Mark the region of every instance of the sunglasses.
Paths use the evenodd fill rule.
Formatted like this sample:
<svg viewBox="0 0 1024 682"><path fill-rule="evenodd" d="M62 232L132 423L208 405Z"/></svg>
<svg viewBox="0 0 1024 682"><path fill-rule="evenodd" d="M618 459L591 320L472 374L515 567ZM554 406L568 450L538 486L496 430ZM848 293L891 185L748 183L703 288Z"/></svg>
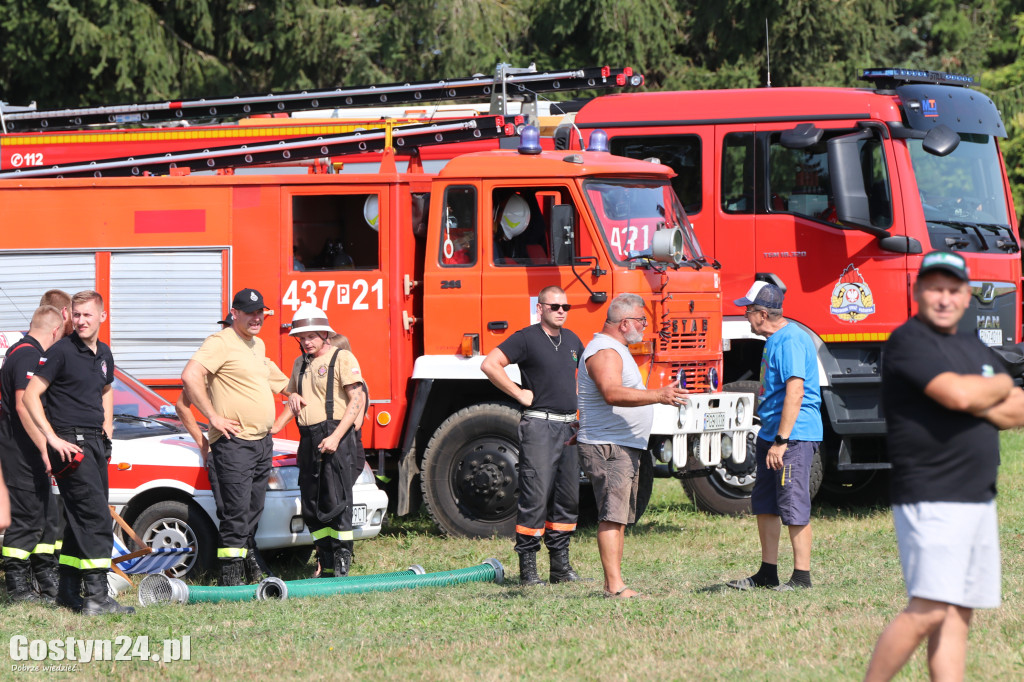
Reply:
<svg viewBox="0 0 1024 682"><path fill-rule="evenodd" d="M559 311L559 310L567 312L571 309L571 304L556 304L546 303L543 302L539 304L549 307L552 311Z"/></svg>

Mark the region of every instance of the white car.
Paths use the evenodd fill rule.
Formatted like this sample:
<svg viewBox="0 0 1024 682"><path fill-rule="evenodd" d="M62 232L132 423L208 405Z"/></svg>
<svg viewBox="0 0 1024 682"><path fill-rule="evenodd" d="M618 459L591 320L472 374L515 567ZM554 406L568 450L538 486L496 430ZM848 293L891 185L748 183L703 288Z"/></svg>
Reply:
<svg viewBox="0 0 1024 682"><path fill-rule="evenodd" d="M109 467L109 502L145 543L155 547L196 547L196 551L174 571L178 578L213 568L218 539L216 506L206 470L200 463L198 448L176 417L173 405L129 375L115 368L113 449ZM284 550L312 546L312 540L301 516L296 458L297 441L275 439L273 463L265 505L256 536L257 546L264 551ZM355 540L372 538L379 534L388 503L387 494L378 488L371 469L366 465L353 487L353 527Z"/></svg>

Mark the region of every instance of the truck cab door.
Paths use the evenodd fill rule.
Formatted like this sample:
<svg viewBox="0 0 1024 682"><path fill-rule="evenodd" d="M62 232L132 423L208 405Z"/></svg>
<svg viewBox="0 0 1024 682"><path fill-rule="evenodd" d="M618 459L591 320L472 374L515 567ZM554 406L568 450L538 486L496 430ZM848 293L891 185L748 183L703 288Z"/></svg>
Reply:
<svg viewBox="0 0 1024 682"><path fill-rule="evenodd" d="M392 332L389 320L389 293L395 284L387 267L390 233L387 227L395 217L391 215L390 189L386 186L353 184L342 187L286 186L282 188L282 211L285 227L282 231L281 251L284 294L280 321L282 337L280 367L288 375L301 352L296 341L286 339L294 313L302 303L310 303L324 310L333 329L347 338L369 388L371 403L391 401L394 391L386 358L390 348Z"/></svg>
<svg viewBox="0 0 1024 682"><path fill-rule="evenodd" d="M764 189L756 210L754 271L785 288L785 316L803 322L828 343L879 342L909 314L909 293L906 276L906 256L881 249L877 236L838 223L831 188L827 143L830 138L862 132L845 122L835 125L815 124L822 129L819 141L807 147L793 148L783 135L785 129L758 130L755 144L763 163L758 163L757 185ZM872 222L878 229L902 232L902 206L892 198L899 195L897 173L890 171L892 154L887 152L885 142L876 130L859 142L860 169L869 192Z"/></svg>
<svg viewBox="0 0 1024 682"><path fill-rule="evenodd" d="M433 190L431 194L430 232L426 248L423 293L423 311L424 354L428 356L454 356L463 352L463 342L470 344L468 351L480 346L480 283L481 261L480 251L481 201L479 188L473 184L454 182Z"/></svg>
<svg viewBox="0 0 1024 682"><path fill-rule="evenodd" d="M486 221L482 242L482 353L486 353L503 342L519 329L539 322L537 307L539 291L548 286L558 286L564 289L572 309L566 324L585 344L593 332L599 330L604 318L604 303L591 300L591 289L605 292L611 298L610 265L603 250L596 246L598 237L583 217L580 200L571 185L547 181L492 184L485 186ZM573 262L582 279L573 274ZM605 274L594 275L595 269Z"/></svg>

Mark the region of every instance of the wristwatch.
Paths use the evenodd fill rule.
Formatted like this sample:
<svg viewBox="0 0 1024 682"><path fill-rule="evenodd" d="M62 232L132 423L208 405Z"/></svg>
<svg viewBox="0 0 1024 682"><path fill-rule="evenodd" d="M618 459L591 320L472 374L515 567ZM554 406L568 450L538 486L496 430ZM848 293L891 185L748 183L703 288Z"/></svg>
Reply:
<svg viewBox="0 0 1024 682"><path fill-rule="evenodd" d="M774 439L774 445L788 445L789 441L789 438L784 438L778 435L776 435Z"/></svg>

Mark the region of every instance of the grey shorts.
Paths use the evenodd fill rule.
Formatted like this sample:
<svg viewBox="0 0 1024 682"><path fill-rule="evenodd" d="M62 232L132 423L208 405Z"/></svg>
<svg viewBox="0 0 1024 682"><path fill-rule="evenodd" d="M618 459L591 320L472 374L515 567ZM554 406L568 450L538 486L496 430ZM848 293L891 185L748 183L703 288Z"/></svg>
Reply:
<svg viewBox="0 0 1024 682"><path fill-rule="evenodd" d="M808 441L790 441L783 456L783 468L778 470L768 469L766 463L766 455L773 443L758 437L756 443L756 477L751 496L751 510L753 514L770 514L780 516L782 523L788 526L802 526L810 523L811 502L809 488L811 466L819 443Z"/></svg>
<svg viewBox="0 0 1024 682"><path fill-rule="evenodd" d="M598 520L624 524L634 523L636 516L636 505L639 477L639 458L643 450L612 444L594 444L578 443L578 451L581 468L592 483L598 510Z"/></svg>
<svg viewBox="0 0 1024 682"><path fill-rule="evenodd" d="M893 515L907 595L968 608L997 608L1001 600L1001 569L996 506L994 500L986 503L935 502L893 505Z"/></svg>

